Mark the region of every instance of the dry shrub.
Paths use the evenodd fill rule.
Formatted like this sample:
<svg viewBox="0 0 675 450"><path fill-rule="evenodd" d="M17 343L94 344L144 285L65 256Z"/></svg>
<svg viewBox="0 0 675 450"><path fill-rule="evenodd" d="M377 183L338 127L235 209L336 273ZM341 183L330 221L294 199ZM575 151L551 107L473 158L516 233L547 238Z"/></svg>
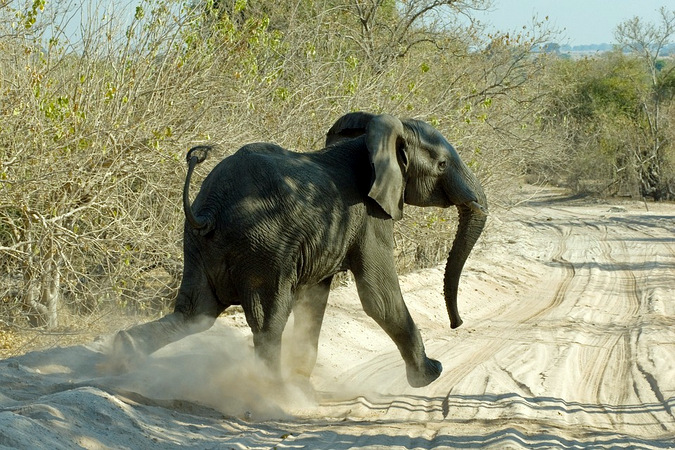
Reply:
<svg viewBox="0 0 675 450"><path fill-rule="evenodd" d="M531 57L531 50L546 34L492 37L488 46L468 24L435 30L434 40L374 62L347 30L358 30L359 22L353 21L354 3L346 1L305 11L291 11L281 23L253 8L243 15L216 15L180 2L141 2L130 23L118 23L115 14L96 4L75 36L56 26L81 13L33 1L22 9L0 6L0 252L1 290L0 319L5 326L65 328L66 317L82 317L82 327L113 311L155 315L169 308L181 278L183 217L180 199L185 170L184 153L190 146L207 141L217 145L217 153L196 171L195 184L221 159L249 141L270 141L302 152L322 148L324 133L341 114L358 109L428 120L450 140L483 181L492 200L518 175L537 137L536 118L544 100L533 81L541 69L541 57ZM454 228L454 211L410 208L396 232L401 269L408 270L432 265L445 258Z"/></svg>

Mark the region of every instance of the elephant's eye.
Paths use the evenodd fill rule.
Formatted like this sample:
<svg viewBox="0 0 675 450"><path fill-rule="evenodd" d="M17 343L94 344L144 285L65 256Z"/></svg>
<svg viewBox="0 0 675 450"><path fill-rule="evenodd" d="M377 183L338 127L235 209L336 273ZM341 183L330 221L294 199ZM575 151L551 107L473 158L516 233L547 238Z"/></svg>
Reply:
<svg viewBox="0 0 675 450"><path fill-rule="evenodd" d="M443 160L438 163L438 168L441 170L445 170L447 166L447 161Z"/></svg>

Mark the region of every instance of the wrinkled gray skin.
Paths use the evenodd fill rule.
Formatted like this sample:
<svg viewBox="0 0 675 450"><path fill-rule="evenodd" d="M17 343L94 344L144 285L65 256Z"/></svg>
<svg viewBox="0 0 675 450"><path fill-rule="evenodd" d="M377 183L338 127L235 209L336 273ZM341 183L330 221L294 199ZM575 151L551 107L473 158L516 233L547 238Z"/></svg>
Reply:
<svg viewBox="0 0 675 450"><path fill-rule="evenodd" d="M189 169L184 190L186 221L184 235L184 273L174 312L158 320L119 332L114 339L113 363L128 367L160 348L190 334L208 329L229 305L241 305L252 332L256 354L275 374L279 375L281 336L292 310L295 316L293 351L294 375L307 384L316 360L318 339L332 278L339 271L352 270L363 308L395 342L405 363L408 381L412 387L423 387L437 378L443 370L440 362L427 357L420 333L402 298L394 262L393 224L402 217L403 204L459 208L459 228L447 261L444 290L452 329L462 324L457 311L457 287L462 268L485 223L488 204L480 184L445 138L427 123L415 120L400 120L392 116L351 113L340 118L327 134L327 147L314 153L295 153L269 143L248 144L219 163L206 178L192 207L189 202L188 189L193 168L205 158L206 147L197 147L188 154Z"/></svg>

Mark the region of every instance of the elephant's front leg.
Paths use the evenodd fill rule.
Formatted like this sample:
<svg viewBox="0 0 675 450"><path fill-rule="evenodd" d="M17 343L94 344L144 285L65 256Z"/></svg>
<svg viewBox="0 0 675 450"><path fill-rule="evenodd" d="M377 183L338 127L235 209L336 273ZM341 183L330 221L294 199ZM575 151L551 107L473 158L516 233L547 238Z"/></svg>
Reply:
<svg viewBox="0 0 675 450"><path fill-rule="evenodd" d="M365 311L368 315L374 319L396 344L405 363L408 382L413 387L422 387L429 384L439 377L442 371L442 366L440 362L427 357L421 335L418 329L409 313L401 295L397 280L383 280L376 284L355 276L360 298ZM391 283L396 283L394 289Z"/></svg>
<svg viewBox="0 0 675 450"><path fill-rule="evenodd" d="M289 352L292 369L292 379L302 385L309 386L309 379L316 362L319 336L332 280L332 275L314 286L304 286L298 290L296 302L293 308L294 320L294 328Z"/></svg>
<svg viewBox="0 0 675 450"><path fill-rule="evenodd" d="M421 335L411 316L403 300L393 259L393 248L387 248L390 244L384 239L380 239L375 246L365 245L359 250L359 254L353 259L352 267L360 299L366 313L378 323L396 344L405 363L408 382L413 387L424 387L439 377L442 371L442 366L440 362L427 357ZM376 236L365 236L372 238Z"/></svg>

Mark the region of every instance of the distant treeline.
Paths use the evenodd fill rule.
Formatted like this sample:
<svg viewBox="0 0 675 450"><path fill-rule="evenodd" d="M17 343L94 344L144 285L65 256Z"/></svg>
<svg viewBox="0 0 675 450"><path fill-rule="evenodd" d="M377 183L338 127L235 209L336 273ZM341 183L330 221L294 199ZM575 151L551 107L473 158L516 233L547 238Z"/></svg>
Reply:
<svg viewBox="0 0 675 450"><path fill-rule="evenodd" d="M544 52L558 52L562 53L577 52L590 53L595 52L599 53L613 51L619 44L600 43L602 44L592 44L576 45L560 44L553 42L547 43L540 47L540 50ZM664 57L675 55L675 44L669 44L664 46L660 49L659 56ZM629 53L633 51L629 46L623 47L624 52Z"/></svg>

